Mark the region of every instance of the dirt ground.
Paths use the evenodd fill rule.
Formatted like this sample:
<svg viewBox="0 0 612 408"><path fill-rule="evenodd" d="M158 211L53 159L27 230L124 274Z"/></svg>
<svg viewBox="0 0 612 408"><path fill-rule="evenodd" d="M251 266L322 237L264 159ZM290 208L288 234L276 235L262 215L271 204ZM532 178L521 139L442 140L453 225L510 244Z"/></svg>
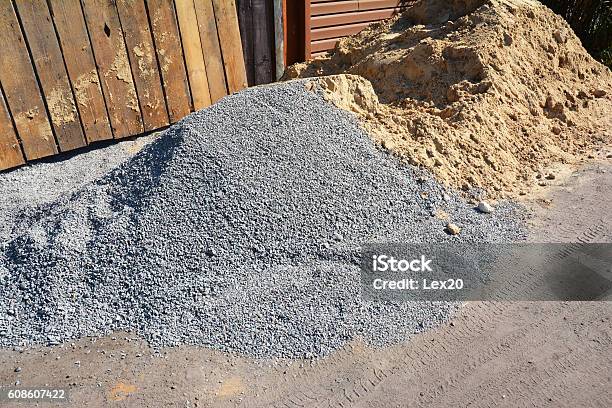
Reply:
<svg viewBox="0 0 612 408"><path fill-rule="evenodd" d="M324 359L312 361L258 361L199 347L179 347L156 352L132 334L117 333L110 337L82 340L62 346L0 351L0 385L10 385L68 387L71 403L56 406L93 407L411 407L505 406L510 407L608 407L612 406L612 346L611 302L469 302L448 325L417 335L410 341L390 347L375 349L356 341ZM612 164L607 160L580 168L551 182L539 196L526 199L526 204L533 212L531 240L538 242L612 242ZM38 406L54 406L47 402Z"/></svg>

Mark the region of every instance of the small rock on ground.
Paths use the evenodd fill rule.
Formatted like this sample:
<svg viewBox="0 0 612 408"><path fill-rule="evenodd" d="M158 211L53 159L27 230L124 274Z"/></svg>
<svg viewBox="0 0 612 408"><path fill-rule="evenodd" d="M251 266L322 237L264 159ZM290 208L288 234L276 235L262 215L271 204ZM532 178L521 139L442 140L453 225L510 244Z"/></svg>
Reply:
<svg viewBox="0 0 612 408"><path fill-rule="evenodd" d="M491 213L494 209L493 208L490 204L485 201L480 201L478 204L477 209L479 212L487 214Z"/></svg>
<svg viewBox="0 0 612 408"><path fill-rule="evenodd" d="M450 224L447 224L445 229L449 235L457 235L461 232L461 228L455 224L453 223L449 223Z"/></svg>

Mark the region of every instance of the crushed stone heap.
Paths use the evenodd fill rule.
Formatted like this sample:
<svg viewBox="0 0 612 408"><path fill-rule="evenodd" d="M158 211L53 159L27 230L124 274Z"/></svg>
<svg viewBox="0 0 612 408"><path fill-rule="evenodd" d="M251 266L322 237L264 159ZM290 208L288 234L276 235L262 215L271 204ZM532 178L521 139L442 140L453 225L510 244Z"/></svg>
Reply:
<svg viewBox="0 0 612 408"><path fill-rule="evenodd" d="M211 107L185 118L125 163L99 179L42 206L21 210L9 235L0 238L0 346L54 344L71 339L123 330L138 332L154 346L197 344L259 357L312 357L326 354L358 336L375 345L399 341L446 320L458 306L451 303L368 303L360 298L359 271L353 251L366 242L518 241L526 236L515 206L501 202L492 214L481 214L446 187L377 148L352 116L305 89L304 80L251 89L225 98ZM463 230L453 237L443 231L447 221L433 216L442 212Z"/></svg>
<svg viewBox="0 0 612 408"><path fill-rule="evenodd" d="M385 22L373 24L358 34L341 40L329 57L290 67L285 75L289 78L348 74L320 80L317 87L325 92L327 98L339 106L357 113L366 129L376 141L414 165L428 168L445 184L466 190L476 187L487 189L491 196L512 195L526 186L531 186L551 163L573 163L588 156L592 148L612 142L612 75L609 69L591 58L564 19L536 1L524 0L422 0L410 5L404 13Z"/></svg>

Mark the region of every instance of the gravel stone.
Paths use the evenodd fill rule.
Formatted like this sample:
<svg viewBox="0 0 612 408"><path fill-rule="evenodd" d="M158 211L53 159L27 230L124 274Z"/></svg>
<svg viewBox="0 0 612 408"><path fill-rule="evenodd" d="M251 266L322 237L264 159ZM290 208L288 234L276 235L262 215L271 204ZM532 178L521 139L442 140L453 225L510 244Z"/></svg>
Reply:
<svg viewBox="0 0 612 408"><path fill-rule="evenodd" d="M494 210L492 206L488 203L485 201L480 201L478 204L477 209L479 212L487 214L492 213Z"/></svg>
<svg viewBox="0 0 612 408"><path fill-rule="evenodd" d="M460 305L444 302L371 303L361 299L357 251L367 242L517 241L526 238L521 212L513 203L501 202L491 217L473 217L473 206L423 172L403 164L377 148L351 115L326 103L319 95L305 91L302 80L242 91L182 120L133 157L94 181L88 181L36 206L0 201L2 216L12 221L10 231L4 231L0 260L4 272L0 276L0 346L44 344L124 330L138 332L155 347L194 344L261 357L313 357L326 355L357 336L376 346L396 342L446 321ZM444 221L427 214L440 208L463 227L462 236L450 237L443 231ZM18 183L36 176L36 166L0 176L0 194L8 177ZM27 203L36 192L23 188L16 199ZM75 173L49 169L57 179L75 178ZM91 157L91 168L103 156L102 152Z"/></svg>
<svg viewBox="0 0 612 408"><path fill-rule="evenodd" d="M448 223L445 228L446 232L451 235L458 235L461 231L462 229L457 225L453 223Z"/></svg>
<svg viewBox="0 0 612 408"><path fill-rule="evenodd" d="M24 211L29 211L39 206L52 203L64 194L72 192L101 177L111 169L116 167L132 157L134 153L154 140L157 133L134 140L126 140L103 147L108 142L100 142L93 145L87 150L79 149L78 153L70 153L43 159L34 164L30 164L9 172L0 173L0 246L13 235L17 235L20 231L14 231L14 221L19 218L18 213ZM0 277L4 268L0 264Z"/></svg>

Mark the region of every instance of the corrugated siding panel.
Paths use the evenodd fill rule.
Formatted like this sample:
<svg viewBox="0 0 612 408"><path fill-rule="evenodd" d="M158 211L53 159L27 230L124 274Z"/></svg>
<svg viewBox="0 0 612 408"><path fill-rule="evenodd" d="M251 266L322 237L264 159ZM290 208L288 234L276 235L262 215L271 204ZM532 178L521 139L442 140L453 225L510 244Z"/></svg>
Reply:
<svg viewBox="0 0 612 408"><path fill-rule="evenodd" d="M405 0L341 0L337 1L323 0L311 0L311 13L309 18L310 26L310 42L312 57L319 56L325 52L334 48L335 44L343 37L357 33L372 23L389 18L401 11L409 3Z"/></svg>
<svg viewBox="0 0 612 408"><path fill-rule="evenodd" d="M313 29L312 28L311 37L312 41L330 38L341 37L352 35L357 33L372 23L370 22L363 22L365 23L360 23L343 25Z"/></svg>
<svg viewBox="0 0 612 408"><path fill-rule="evenodd" d="M316 3L311 5L311 12L312 16L317 16L338 13L355 11L359 11L359 1L356 0L352 1L339 1L328 3Z"/></svg>

